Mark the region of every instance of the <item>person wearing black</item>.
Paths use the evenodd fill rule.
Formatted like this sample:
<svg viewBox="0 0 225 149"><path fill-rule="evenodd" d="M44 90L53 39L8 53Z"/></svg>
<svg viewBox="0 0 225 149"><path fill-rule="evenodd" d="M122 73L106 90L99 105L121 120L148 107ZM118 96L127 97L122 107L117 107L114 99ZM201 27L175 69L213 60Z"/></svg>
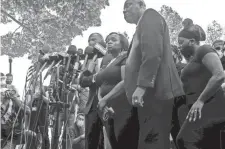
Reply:
<svg viewBox="0 0 225 149"><path fill-rule="evenodd" d="M89 93L88 100L86 104L86 106L83 110L85 115L85 149L103 149L104 147L103 127L100 117L98 113L97 104L98 104L97 89L96 85L93 81L93 73L92 75L84 76L84 72L80 77L80 86L84 88L89 88ZM93 46L97 43L101 43L105 41L104 40L101 34L97 33L94 33L90 35L88 40L89 46ZM106 54L106 56L104 56L102 60L101 67L107 65L111 60L112 59L111 54Z"/></svg>
<svg viewBox="0 0 225 149"><path fill-rule="evenodd" d="M225 50L225 41L221 40L217 40L213 42L212 47L215 49L219 56L220 57L223 68L224 70L225 68L225 58L224 54Z"/></svg>
<svg viewBox="0 0 225 149"><path fill-rule="evenodd" d="M99 88L98 92L99 98L99 102L98 106L100 110L103 114L106 107L112 107L114 113L113 117L110 117L105 123L106 130L112 149L124 149L122 148L136 149L138 144L138 128L137 109L134 108L128 103L125 92L115 98L107 98L107 94L120 82L124 79L124 68L127 56L127 53L122 51L128 51L128 41L125 36L119 33L111 32L106 38L106 43L108 51L113 56L113 60L103 69L95 76L95 82Z"/></svg>
<svg viewBox="0 0 225 149"><path fill-rule="evenodd" d="M218 56L215 50L209 45L199 45L200 41L204 41L206 37L205 33L201 27L192 23L194 22L190 22L184 25L184 29L179 33L178 40L182 51L184 51L187 53L191 53L188 63L181 73L181 79L183 83L183 87L186 95L186 103L190 110L189 111L185 120L177 137L177 144L180 149L220 149L220 143L225 140L220 140L220 130L224 127L225 123L225 99L221 85L224 82L225 76L222 65Z"/></svg>

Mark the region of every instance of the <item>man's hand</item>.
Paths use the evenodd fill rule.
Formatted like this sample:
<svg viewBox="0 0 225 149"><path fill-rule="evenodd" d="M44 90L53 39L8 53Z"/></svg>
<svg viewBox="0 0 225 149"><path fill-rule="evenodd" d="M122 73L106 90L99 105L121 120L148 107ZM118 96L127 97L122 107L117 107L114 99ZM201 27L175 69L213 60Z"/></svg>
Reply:
<svg viewBox="0 0 225 149"><path fill-rule="evenodd" d="M144 93L145 95L146 88L142 87L137 87L135 91L132 96L132 102L133 106L139 107L143 107L144 102L143 99Z"/></svg>
<svg viewBox="0 0 225 149"><path fill-rule="evenodd" d="M81 135L80 137L82 140L85 139L85 134Z"/></svg>

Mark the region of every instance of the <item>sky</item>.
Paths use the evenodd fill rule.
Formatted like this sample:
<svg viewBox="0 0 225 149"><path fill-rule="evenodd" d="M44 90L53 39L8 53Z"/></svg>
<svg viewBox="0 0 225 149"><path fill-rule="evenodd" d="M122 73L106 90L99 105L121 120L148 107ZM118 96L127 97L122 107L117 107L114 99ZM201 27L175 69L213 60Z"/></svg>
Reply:
<svg viewBox="0 0 225 149"><path fill-rule="evenodd" d="M201 25L205 31L208 25L214 20L218 21L225 28L224 10L225 10L224 0L145 0L146 2L147 8L152 8L158 11L162 5L166 5L172 7L176 11L177 11L182 18L191 18L195 24ZM72 43L78 47L84 49L87 45L87 40L89 35L94 32L100 32L104 37L111 32L122 32L126 31L131 39L133 34L135 30L135 26L130 24L126 23L123 17L123 5L126 0L109 0L110 4L106 9L101 11L101 15L102 25L99 27L90 27L87 31L83 32L83 36L79 36L75 37ZM13 66L14 84L18 89L21 95L22 94L25 80L26 72L31 63L26 57L20 58L15 58L13 61ZM4 35L10 31L14 31L18 26L17 24L14 23L5 25L0 24L0 35ZM7 73L9 69L8 66L8 56L0 56L0 72Z"/></svg>

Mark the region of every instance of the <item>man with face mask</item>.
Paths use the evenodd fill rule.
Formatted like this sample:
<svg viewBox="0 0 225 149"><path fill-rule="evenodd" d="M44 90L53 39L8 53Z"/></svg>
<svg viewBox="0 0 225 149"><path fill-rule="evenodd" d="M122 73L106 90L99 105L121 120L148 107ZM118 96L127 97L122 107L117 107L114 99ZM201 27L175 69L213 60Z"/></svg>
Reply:
<svg viewBox="0 0 225 149"><path fill-rule="evenodd" d="M85 149L85 139L84 141L85 137L85 118L83 113L78 113L74 127L75 133L74 131L75 139L73 139L73 148L76 149Z"/></svg>
<svg viewBox="0 0 225 149"><path fill-rule="evenodd" d="M217 52L221 60L221 62L223 66L224 70L225 68L225 58L224 54L225 48L225 41L221 40L217 40L215 41L214 41L212 45L213 47Z"/></svg>

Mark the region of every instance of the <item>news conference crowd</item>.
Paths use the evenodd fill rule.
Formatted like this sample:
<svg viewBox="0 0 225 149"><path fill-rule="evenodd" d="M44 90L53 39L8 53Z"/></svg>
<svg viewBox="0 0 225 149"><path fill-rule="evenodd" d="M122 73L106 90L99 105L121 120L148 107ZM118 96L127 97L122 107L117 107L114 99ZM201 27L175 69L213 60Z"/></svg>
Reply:
<svg viewBox="0 0 225 149"><path fill-rule="evenodd" d="M66 52L51 53L51 47L46 43L40 50L38 59L28 70L24 91L24 95L19 95L16 88L12 85L13 77L11 73L5 75L1 72L1 147L15 149L19 144L21 148L30 149L56 149L60 148L65 149L167 149L171 148L178 149L225 149L225 100L224 87L225 75L224 71L225 63L225 41L216 39L212 45L200 45L200 41L206 41L206 34L202 28L190 19L183 20L183 28L177 37L179 45L171 45L170 40L169 30L164 18L154 9L147 9L144 0L125 0L123 13L126 23L136 24L136 29L130 44L126 36L115 31L107 35L105 39L100 33L94 33L89 36L85 50L77 49L75 45L70 45ZM51 77L49 84L44 83L47 77Z"/></svg>

